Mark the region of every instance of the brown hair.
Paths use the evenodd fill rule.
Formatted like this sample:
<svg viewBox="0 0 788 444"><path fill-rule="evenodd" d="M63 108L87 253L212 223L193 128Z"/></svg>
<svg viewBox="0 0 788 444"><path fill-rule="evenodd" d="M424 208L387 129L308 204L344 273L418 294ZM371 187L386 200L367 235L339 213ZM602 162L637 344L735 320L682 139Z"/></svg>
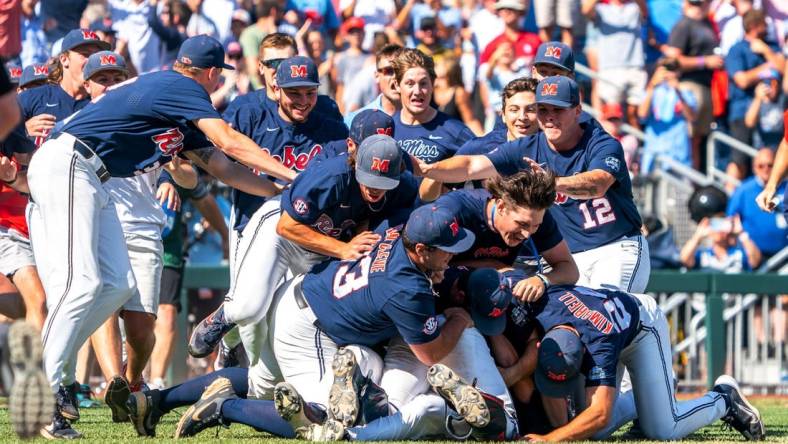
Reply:
<svg viewBox="0 0 788 444"><path fill-rule="evenodd" d="M259 56L262 57L263 49L266 48L285 48L290 47L297 52L297 47L295 39L291 36L287 34L278 32L267 35L260 44L259 49Z"/></svg>
<svg viewBox="0 0 788 444"><path fill-rule="evenodd" d="M507 177L498 176L487 181L486 187L493 197L503 200L507 206L543 210L552 206L556 197L556 186L554 173L550 171L545 173L524 170Z"/></svg>
<svg viewBox="0 0 788 444"><path fill-rule="evenodd" d="M744 14L742 18L742 22L745 33L750 31L756 26L765 24L765 15L763 11L756 9L752 9Z"/></svg>
<svg viewBox="0 0 788 444"><path fill-rule="evenodd" d="M54 84L59 84L63 77L64 70L62 64L59 59L61 55L56 55L58 56L53 57L48 64L48 69L47 82Z"/></svg>
<svg viewBox="0 0 788 444"><path fill-rule="evenodd" d="M379 64L382 59L391 58L395 58L398 53L403 49L401 45L390 43L385 45L384 45L375 53L376 61L376 65Z"/></svg>
<svg viewBox="0 0 788 444"><path fill-rule="evenodd" d="M438 63L442 63L445 69L447 82L450 87L456 87L463 86L462 76L462 72L458 60L454 57L450 56L446 56L439 59Z"/></svg>
<svg viewBox="0 0 788 444"><path fill-rule="evenodd" d="M434 82L436 76L434 68L434 62L432 57L426 55L418 49L408 48L403 48L392 61L395 72L395 78L399 83L402 79L406 71L411 68L422 68L426 70L432 82Z"/></svg>
<svg viewBox="0 0 788 444"><path fill-rule="evenodd" d="M502 110L506 105L506 100L517 94L523 92L531 92L535 93L538 83L535 78L518 78L508 83L501 93L502 99Z"/></svg>
<svg viewBox="0 0 788 444"><path fill-rule="evenodd" d="M198 75L203 72L204 68L194 67L184 64L176 60L173 64L173 70L182 74L194 77Z"/></svg>

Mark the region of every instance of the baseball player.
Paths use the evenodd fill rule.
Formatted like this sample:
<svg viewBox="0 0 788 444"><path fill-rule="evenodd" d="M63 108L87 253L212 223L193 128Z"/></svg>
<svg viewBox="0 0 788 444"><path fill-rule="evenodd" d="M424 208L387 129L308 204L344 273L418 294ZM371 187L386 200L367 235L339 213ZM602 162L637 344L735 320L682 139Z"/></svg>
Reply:
<svg viewBox="0 0 788 444"><path fill-rule="evenodd" d="M457 181L490 177L499 174L508 175L527 168L548 168L557 174L557 197L551 213L561 228L580 272L578 283L595 288L606 286L631 291L645 291L650 269L647 244L640 232L641 220L633 199L630 182L621 145L597 125L590 121L583 123L578 120L580 115L579 96L576 83L567 77L550 77L541 81L537 87L536 100L538 107L537 116L542 132L504 145L486 155L472 156L458 156L441 163L430 165L422 163L418 166L424 176L442 181Z"/></svg>
<svg viewBox="0 0 788 444"><path fill-rule="evenodd" d="M47 83L49 72L49 66L46 64L32 64L23 69L19 80L18 91L20 93L24 91L42 86Z"/></svg>
<svg viewBox="0 0 788 444"><path fill-rule="evenodd" d="M229 161L214 145L248 166L287 180L294 174L270 157L249 139L229 128L211 105L207 91L215 89L222 68L227 69L223 61L224 51L219 43L207 36L199 36L187 40L182 46L174 70L148 74L120 84L66 121L61 131L45 142L33 158L28 173L28 182L35 208L28 219L35 255L46 293L49 311L42 335L46 370L53 392L73 382L76 351L87 338L137 291L119 221L104 184L109 177L125 177L154 170L181 153L201 167L232 186L263 195L273 195L279 190L269 181L251 174L248 170ZM70 427L59 411L45 433L53 436Z"/></svg>
<svg viewBox="0 0 788 444"><path fill-rule="evenodd" d="M431 106L434 79L436 78L433 59L416 49L405 48L396 55L392 62L395 73L396 84L400 94L402 108L393 117L395 123L393 136L400 148L426 163L432 163L453 156L459 147L475 136L460 120L451 118Z"/></svg>
<svg viewBox="0 0 788 444"><path fill-rule="evenodd" d="M367 109L355 113L355 118L349 123L350 133L347 139L343 140L335 141L326 144L316 157L319 161L332 158L345 153L352 153L356 149L363 139L372 134L383 134L393 136L393 119L387 114L379 110ZM409 157L404 157L404 161L409 161Z"/></svg>

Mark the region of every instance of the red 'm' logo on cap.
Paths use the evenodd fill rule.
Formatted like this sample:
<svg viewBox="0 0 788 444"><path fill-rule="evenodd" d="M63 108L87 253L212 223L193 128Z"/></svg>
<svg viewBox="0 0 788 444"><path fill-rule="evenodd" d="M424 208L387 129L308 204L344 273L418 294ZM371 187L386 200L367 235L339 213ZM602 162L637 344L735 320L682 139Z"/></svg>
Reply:
<svg viewBox="0 0 788 444"><path fill-rule="evenodd" d="M452 232L453 236L457 236L459 232L459 225L456 219L456 217L451 224L449 226Z"/></svg>
<svg viewBox="0 0 788 444"><path fill-rule="evenodd" d="M389 127L385 128L377 128L376 131L377 134L392 136L393 130L393 128Z"/></svg>
<svg viewBox="0 0 788 444"><path fill-rule="evenodd" d="M554 381L558 381L561 382L566 380L567 378L566 374L558 374L548 370L547 373L548 378Z"/></svg>
<svg viewBox="0 0 788 444"><path fill-rule="evenodd" d="M544 83L542 86L541 95L544 96L556 96L558 91L558 84L556 83Z"/></svg>
<svg viewBox="0 0 788 444"><path fill-rule="evenodd" d="M501 308L495 307L494 307L492 311L488 314L488 317L496 318L501 316L504 312Z"/></svg>
<svg viewBox="0 0 788 444"><path fill-rule="evenodd" d="M11 77L16 78L21 77L22 73L22 68L14 67L12 68L10 68L9 71Z"/></svg>
<svg viewBox="0 0 788 444"><path fill-rule="evenodd" d="M374 171L378 171L383 173L387 173L389 171L390 159L381 159L377 157L373 157L372 161L371 170Z"/></svg>
<svg viewBox="0 0 788 444"><path fill-rule="evenodd" d="M98 37L94 31L88 30L81 30L83 38L83 39L90 40L98 40Z"/></svg>
<svg viewBox="0 0 788 444"><path fill-rule="evenodd" d="M560 60L562 52L562 48L560 47L548 46L545 51L545 57L552 57Z"/></svg>
<svg viewBox="0 0 788 444"><path fill-rule="evenodd" d="M291 68L291 78L303 78L307 76L307 66L305 65L293 65L289 68Z"/></svg>
<svg viewBox="0 0 788 444"><path fill-rule="evenodd" d="M113 55L104 55L100 56L100 63L102 66L107 65L115 65L117 64L117 60L115 56Z"/></svg>
<svg viewBox="0 0 788 444"><path fill-rule="evenodd" d="M47 65L33 65L33 69L34 75L48 75L49 71Z"/></svg>

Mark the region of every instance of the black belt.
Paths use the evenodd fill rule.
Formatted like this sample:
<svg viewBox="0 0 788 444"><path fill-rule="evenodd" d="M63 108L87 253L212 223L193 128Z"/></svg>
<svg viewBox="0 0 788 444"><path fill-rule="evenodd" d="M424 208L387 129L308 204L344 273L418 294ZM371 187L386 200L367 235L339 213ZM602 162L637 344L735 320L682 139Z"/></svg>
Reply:
<svg viewBox="0 0 788 444"><path fill-rule="evenodd" d="M73 149L94 167L95 172L101 183L103 183L110 179L111 175L108 171L98 155L85 143L76 137L72 136L74 139ZM55 139L64 133L53 134L52 138ZM96 160L92 160L95 156Z"/></svg>
<svg viewBox="0 0 788 444"><path fill-rule="evenodd" d="M299 309L305 309L309 308L309 306L303 295L302 289L301 287L302 281L300 281L294 285L293 292L296 303Z"/></svg>

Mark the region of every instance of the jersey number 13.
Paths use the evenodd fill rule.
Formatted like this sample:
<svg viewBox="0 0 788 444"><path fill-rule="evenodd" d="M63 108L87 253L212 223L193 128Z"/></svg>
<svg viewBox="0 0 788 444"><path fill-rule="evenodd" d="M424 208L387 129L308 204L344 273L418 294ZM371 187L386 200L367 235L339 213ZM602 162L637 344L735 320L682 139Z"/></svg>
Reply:
<svg viewBox="0 0 788 444"><path fill-rule="evenodd" d="M368 278L370 267L372 260L372 256L366 256L360 260L354 271L350 272L350 269L353 262L349 262L340 266L336 271L333 282L333 293L335 298L340 299L368 285Z"/></svg>

